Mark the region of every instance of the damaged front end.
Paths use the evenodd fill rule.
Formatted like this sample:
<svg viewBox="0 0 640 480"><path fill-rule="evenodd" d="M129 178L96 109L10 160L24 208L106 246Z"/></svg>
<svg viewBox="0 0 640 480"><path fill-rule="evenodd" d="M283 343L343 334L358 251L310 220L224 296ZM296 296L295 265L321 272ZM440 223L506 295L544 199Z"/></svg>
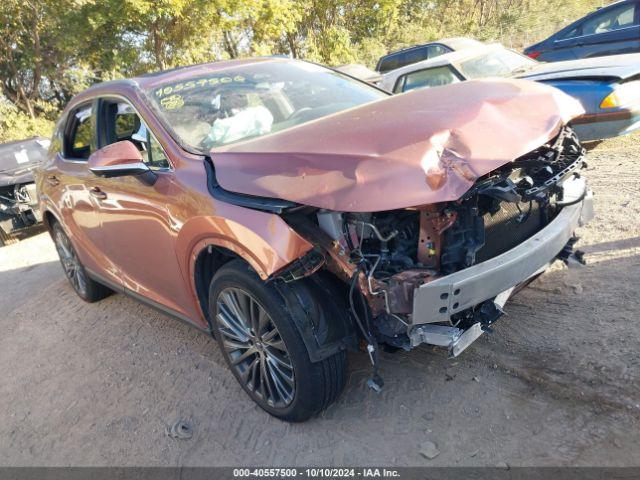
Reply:
<svg viewBox="0 0 640 480"><path fill-rule="evenodd" d="M550 142L478 178L470 189L458 200L383 212L355 213L309 208L286 214L285 218L296 231L316 245L316 249L278 275L282 280L291 281L325 267L348 284L351 310L371 355L375 353L375 344L382 343L407 350L424 343L446 347L452 356L457 356L498 319L509 296L544 271L558 256L568 262L575 242L574 230L593 215L591 193L579 172L584 166L584 151L572 130L566 126Z"/></svg>

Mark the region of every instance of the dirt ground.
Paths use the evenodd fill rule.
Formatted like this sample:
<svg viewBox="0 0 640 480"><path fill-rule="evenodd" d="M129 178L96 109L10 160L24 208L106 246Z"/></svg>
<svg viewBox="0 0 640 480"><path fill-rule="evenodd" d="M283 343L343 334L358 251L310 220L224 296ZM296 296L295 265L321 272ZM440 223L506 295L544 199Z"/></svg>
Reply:
<svg viewBox="0 0 640 480"><path fill-rule="evenodd" d="M0 250L0 465L244 465L474 465L582 465L619 466L640 465L640 155L640 136L603 143L591 152L587 175L596 194L597 219L579 232L589 265L578 269L556 266L506 304L508 315L499 321L493 334L482 337L456 360L448 360L442 351L424 347L408 353L384 354L381 372L386 383L381 395L370 391L365 384L370 369L365 355L350 356L350 380L340 400L321 416L303 424L286 424L266 415L247 398L225 366L214 342L208 337L120 294L90 306L78 299L63 277L51 240L43 232ZM187 441L167 437L165 428L181 418L194 426L194 436ZM425 442L435 443L440 454L430 461L419 453Z"/></svg>

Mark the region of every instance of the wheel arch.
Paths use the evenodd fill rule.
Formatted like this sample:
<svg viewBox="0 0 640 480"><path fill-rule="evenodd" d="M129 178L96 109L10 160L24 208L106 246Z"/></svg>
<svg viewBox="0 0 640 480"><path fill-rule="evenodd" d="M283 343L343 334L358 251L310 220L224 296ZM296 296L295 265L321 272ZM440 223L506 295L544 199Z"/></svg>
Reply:
<svg viewBox="0 0 640 480"><path fill-rule="evenodd" d="M176 242L176 251L185 279L189 285L198 310L204 320L210 323L208 316L208 284L218 268L231 259L239 258L245 261L264 282L275 272L280 270L299 258L312 249L312 245L300 236L277 215L231 205L219 205L219 216L204 216L192 218L181 227Z"/></svg>
<svg viewBox="0 0 640 480"><path fill-rule="evenodd" d="M209 313L209 287L215 273L226 263L234 259L244 259L237 253L225 247L210 242L205 245L199 244L199 251L193 253L194 260L191 264L190 273L190 277L193 283L192 285L202 314L213 335L213 323Z"/></svg>
<svg viewBox="0 0 640 480"><path fill-rule="evenodd" d="M265 282L271 282L274 287L285 302L294 320L296 328L303 339L312 362L322 361L339 351L346 349L357 350L357 335L346 304L346 287L337 277L325 270L321 270L308 277L292 282L286 282L276 278L260 278ZM196 295L199 307L213 334L215 330L209 311L209 287L216 272L228 262L238 259L246 263L260 277L252 263L249 256L231 242L222 242L220 238L200 241L192 254L193 261L190 268L193 289ZM326 302L326 298L331 298L332 302Z"/></svg>
<svg viewBox="0 0 640 480"><path fill-rule="evenodd" d="M56 223L60 223L59 219L57 217L52 211L48 209L43 212L43 223L45 226L50 235L52 235L53 231L52 229L55 222Z"/></svg>

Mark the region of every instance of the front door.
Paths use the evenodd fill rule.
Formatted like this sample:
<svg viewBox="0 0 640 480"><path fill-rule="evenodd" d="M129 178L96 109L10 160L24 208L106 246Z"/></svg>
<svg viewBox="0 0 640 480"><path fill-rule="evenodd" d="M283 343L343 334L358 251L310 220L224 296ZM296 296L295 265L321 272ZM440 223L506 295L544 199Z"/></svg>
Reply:
<svg viewBox="0 0 640 480"><path fill-rule="evenodd" d="M96 179L102 196L99 200L99 208L105 253L119 269L124 288L130 293L141 296L178 314L189 316L188 306L192 303L185 287L186 283L178 264L174 245L182 223L172 217L166 199L178 197L181 191L174 179L173 169L164 151L153 135L146 127L133 107L127 101L104 98L99 101L98 139L101 147L119 141L128 140L135 144L141 152L143 159L158 177L152 186L135 176L126 176Z"/></svg>

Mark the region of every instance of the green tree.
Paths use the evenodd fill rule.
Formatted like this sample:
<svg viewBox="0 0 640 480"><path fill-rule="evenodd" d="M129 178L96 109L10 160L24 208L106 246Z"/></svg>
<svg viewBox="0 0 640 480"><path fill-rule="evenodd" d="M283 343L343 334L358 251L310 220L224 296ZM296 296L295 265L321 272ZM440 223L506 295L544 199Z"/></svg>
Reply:
<svg viewBox="0 0 640 480"><path fill-rule="evenodd" d="M517 49L541 39L590 10L609 2L602 0L4 0L0 4L0 96L5 97L2 114L6 132L10 123L13 133L21 124L28 133L39 129L38 119L51 120L75 93L96 82L201 62L258 55L284 54L332 65L355 62L374 67L378 58L388 51L449 36L468 36L487 41L498 41Z"/></svg>
<svg viewBox="0 0 640 480"><path fill-rule="evenodd" d="M68 97L67 89L70 84L64 80L64 72L73 65L77 65L72 47L63 34L69 16L64 13L73 10L73 2L65 0L4 0L0 5L0 82L1 93L21 110L33 118L47 109L42 102L64 102Z"/></svg>

